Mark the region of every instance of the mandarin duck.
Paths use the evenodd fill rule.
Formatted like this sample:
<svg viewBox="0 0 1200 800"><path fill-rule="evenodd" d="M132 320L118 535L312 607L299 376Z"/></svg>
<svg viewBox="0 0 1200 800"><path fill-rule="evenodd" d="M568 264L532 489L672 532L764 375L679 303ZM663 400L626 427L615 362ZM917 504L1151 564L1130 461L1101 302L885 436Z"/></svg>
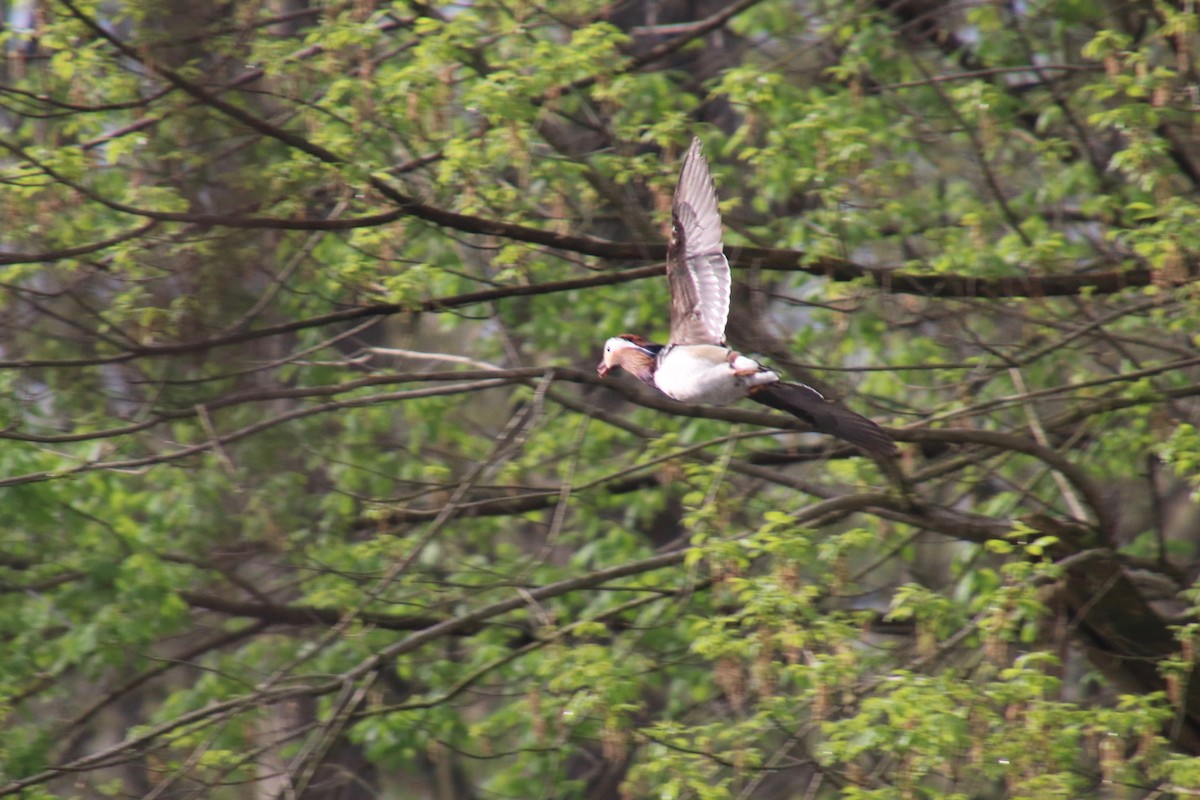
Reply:
<svg viewBox="0 0 1200 800"><path fill-rule="evenodd" d="M669 344L657 344L635 334L624 334L608 339L597 372L602 378L621 369L679 402L724 405L745 397L763 405L792 414L820 432L836 436L875 456L896 454L895 442L874 422L830 400L808 385L783 381L777 373L725 344L725 328L730 305L731 273L723 248L716 190L698 137L694 139L684 158L672 206L672 231L666 266L671 298Z"/></svg>

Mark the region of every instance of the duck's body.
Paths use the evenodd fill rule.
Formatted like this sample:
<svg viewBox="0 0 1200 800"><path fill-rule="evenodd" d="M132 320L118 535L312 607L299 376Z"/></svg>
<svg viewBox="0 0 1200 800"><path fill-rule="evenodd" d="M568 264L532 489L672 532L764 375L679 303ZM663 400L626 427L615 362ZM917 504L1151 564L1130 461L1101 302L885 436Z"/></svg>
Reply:
<svg viewBox="0 0 1200 800"><path fill-rule="evenodd" d="M672 345L659 352L653 383L668 396L681 402L725 405L745 397L754 387L781 380L777 374L754 361L727 348L715 345L701 344L697 345Z"/></svg>
<svg viewBox="0 0 1200 800"><path fill-rule="evenodd" d="M683 163L673 205L673 235L668 251L667 270L672 296L670 343L664 346L630 333L608 339L598 371L601 377L621 368L679 402L723 405L745 398L792 414L811 424L816 430L832 434L877 455L894 455L896 445L877 424L823 397L807 385L784 382L776 372L727 347L723 336L729 308L730 270L723 252L716 192L698 139L694 139Z"/></svg>

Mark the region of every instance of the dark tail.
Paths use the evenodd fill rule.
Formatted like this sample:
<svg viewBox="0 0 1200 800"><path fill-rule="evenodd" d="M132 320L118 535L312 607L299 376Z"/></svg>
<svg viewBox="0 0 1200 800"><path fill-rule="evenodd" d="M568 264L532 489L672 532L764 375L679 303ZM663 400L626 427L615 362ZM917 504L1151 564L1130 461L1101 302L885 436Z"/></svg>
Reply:
<svg viewBox="0 0 1200 800"><path fill-rule="evenodd" d="M871 455L890 456L895 455L897 451L894 441L874 422L834 402L827 400L818 392L805 385L789 383L780 381L755 387L750 390L749 398L769 407L789 413L808 423L817 431L832 435L859 447Z"/></svg>

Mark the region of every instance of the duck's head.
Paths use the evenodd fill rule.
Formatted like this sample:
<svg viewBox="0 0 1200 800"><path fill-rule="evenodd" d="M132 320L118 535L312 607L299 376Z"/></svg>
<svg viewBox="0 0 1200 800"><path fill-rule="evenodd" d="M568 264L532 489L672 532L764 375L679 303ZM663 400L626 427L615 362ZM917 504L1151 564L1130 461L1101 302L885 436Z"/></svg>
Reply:
<svg viewBox="0 0 1200 800"><path fill-rule="evenodd" d="M624 334L607 340L604 347L603 358L596 370L602 379L614 370L623 369L639 377L652 372L655 358L662 345L656 345L641 337L633 334Z"/></svg>

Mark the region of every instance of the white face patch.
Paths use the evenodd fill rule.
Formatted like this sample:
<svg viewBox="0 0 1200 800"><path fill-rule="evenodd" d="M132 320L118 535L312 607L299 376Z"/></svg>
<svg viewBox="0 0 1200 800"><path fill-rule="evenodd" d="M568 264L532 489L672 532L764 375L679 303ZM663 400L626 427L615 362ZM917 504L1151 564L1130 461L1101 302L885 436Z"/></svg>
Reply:
<svg viewBox="0 0 1200 800"><path fill-rule="evenodd" d="M638 346L627 340L620 337L612 337L606 341L604 349L603 362L606 366L611 368L616 365L616 355L619 351L627 349L640 349Z"/></svg>

